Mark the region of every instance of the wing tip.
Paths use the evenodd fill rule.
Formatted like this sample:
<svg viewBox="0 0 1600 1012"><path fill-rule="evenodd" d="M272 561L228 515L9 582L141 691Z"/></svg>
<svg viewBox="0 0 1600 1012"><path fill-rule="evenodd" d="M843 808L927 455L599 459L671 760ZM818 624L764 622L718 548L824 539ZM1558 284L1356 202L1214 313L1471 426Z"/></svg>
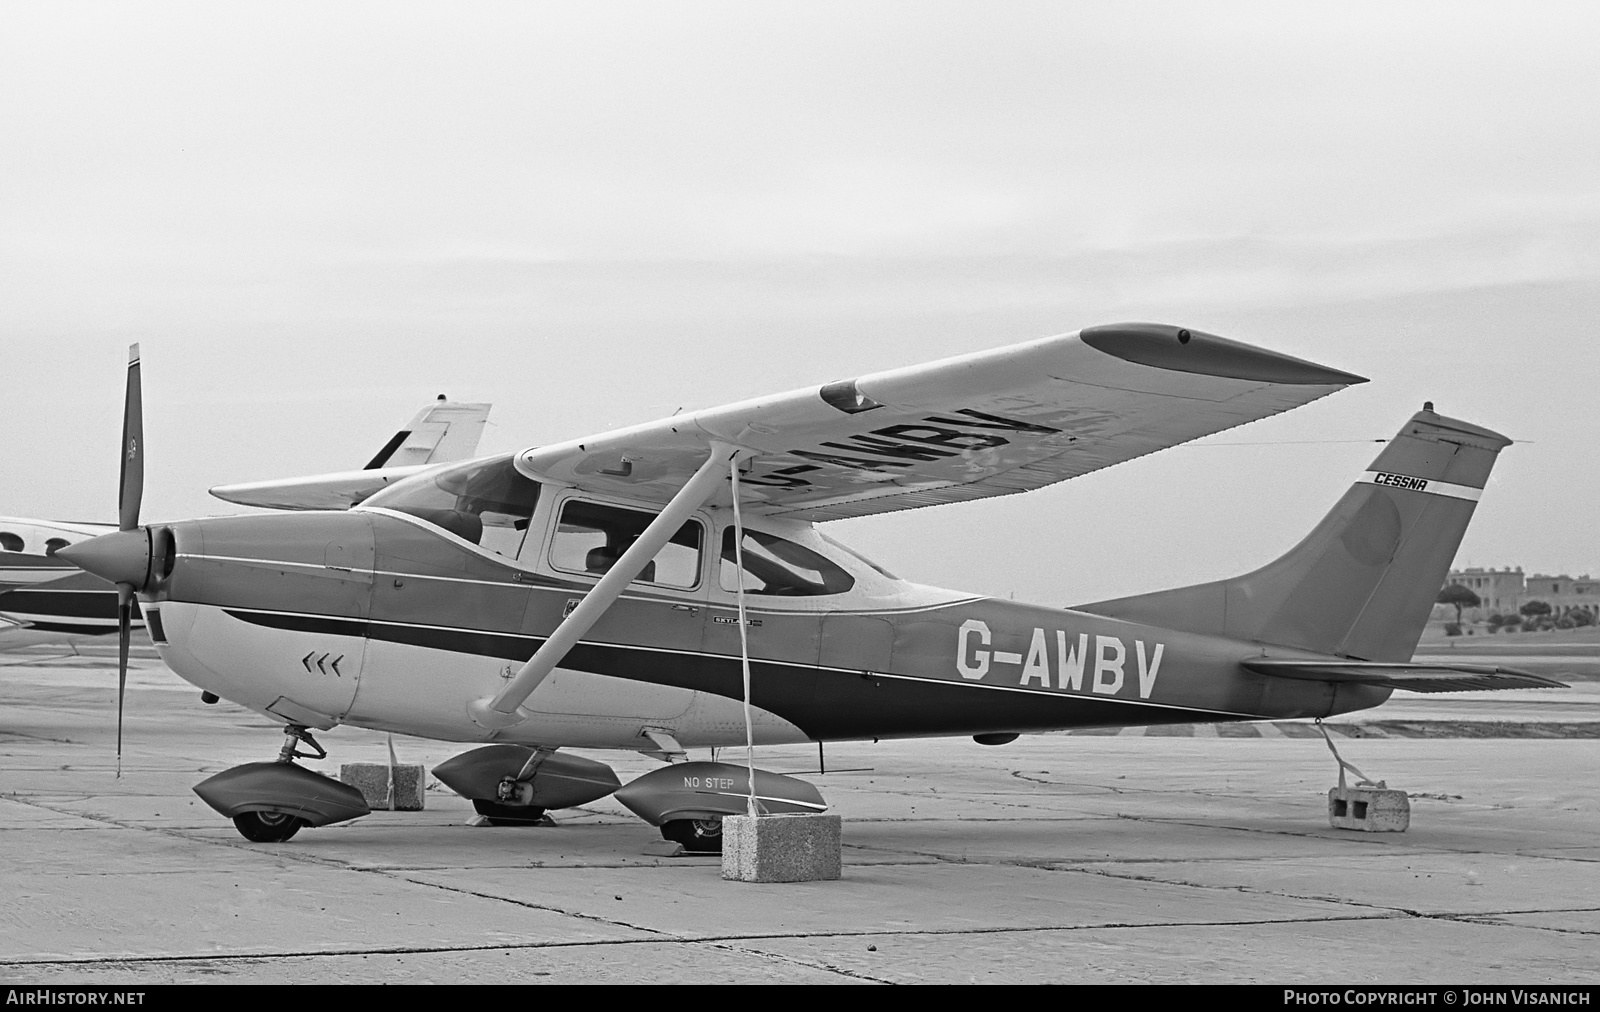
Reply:
<svg viewBox="0 0 1600 1012"><path fill-rule="evenodd" d="M1348 386L1368 382L1367 378L1197 330L1164 324L1130 322L1086 327L1078 333L1081 341L1090 347L1123 360L1155 368L1251 381L1303 386Z"/></svg>

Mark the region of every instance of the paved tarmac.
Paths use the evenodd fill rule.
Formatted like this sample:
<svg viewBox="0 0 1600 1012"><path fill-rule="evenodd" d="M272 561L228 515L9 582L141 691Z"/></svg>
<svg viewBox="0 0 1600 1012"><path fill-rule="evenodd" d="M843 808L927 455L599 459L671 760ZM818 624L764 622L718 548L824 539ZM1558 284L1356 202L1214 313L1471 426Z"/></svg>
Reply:
<svg viewBox="0 0 1600 1012"><path fill-rule="evenodd" d="M35 646L0 657L0 983L826 983L935 982L1600 983L1600 681L1552 691L1411 696L1332 722L1342 755L1364 771L1412 794L1412 829L1401 835L1330 830L1324 795L1338 771L1317 730L1303 721L1028 736L1001 748L961 739L830 745L817 784L845 821L845 877L835 882L763 886L722 881L717 857L655 857L659 834L610 800L556 814L555 828L469 828L470 805L432 783L425 812L381 813L273 845L249 844L189 790L213 771L275 756L282 736L262 718L225 703L207 707L145 648L131 673L122 778L114 776L115 651L96 647L77 657ZM387 761L384 735L339 728L320 737L331 758L308 766L335 773L344 761ZM781 771L817 770L816 748L761 749L758 764ZM434 765L464 747L397 737L399 760ZM644 756L584 753L611 763L625 781L658 765ZM1600 648L1567 650L1595 672Z"/></svg>

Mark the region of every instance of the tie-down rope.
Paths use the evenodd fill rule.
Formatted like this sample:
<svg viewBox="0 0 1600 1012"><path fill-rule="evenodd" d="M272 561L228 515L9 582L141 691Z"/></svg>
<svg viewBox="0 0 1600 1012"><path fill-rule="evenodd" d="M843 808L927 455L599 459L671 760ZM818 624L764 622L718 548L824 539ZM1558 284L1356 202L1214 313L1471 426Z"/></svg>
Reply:
<svg viewBox="0 0 1600 1012"><path fill-rule="evenodd" d="M753 818L760 814L755 785L755 773L753 763L753 728L751 708L751 673L748 647L744 573L742 561L742 545L744 533L740 508L740 491L739 482L740 462L736 458L730 471L735 533L735 561L737 577L737 598L743 684L743 711L747 742L747 760L748 782L747 814Z"/></svg>
<svg viewBox="0 0 1600 1012"><path fill-rule="evenodd" d="M1359 778L1357 786L1373 787L1379 789L1386 789L1386 782L1382 781L1374 782L1353 765L1344 760L1340 755L1320 718L1315 723L1333 754L1340 767L1339 776L1339 790L1346 790L1345 769L1349 770Z"/></svg>

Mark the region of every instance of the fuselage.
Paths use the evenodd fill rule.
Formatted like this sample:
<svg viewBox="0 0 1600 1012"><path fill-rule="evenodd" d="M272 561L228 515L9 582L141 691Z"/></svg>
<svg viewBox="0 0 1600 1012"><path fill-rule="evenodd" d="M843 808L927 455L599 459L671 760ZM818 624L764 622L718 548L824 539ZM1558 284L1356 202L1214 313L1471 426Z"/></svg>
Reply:
<svg viewBox="0 0 1600 1012"><path fill-rule="evenodd" d="M56 556L57 550L115 530L115 525L73 523L14 517L0 517L0 622L26 626L39 631L78 635L115 633L117 626L117 594L114 585Z"/></svg>
<svg viewBox="0 0 1600 1012"><path fill-rule="evenodd" d="M468 704L497 692L597 581L613 538L602 529L631 507L553 486L542 488L522 519L498 528L431 511L424 517L378 505L340 512L205 519L169 524L176 548L170 572L141 597L153 640L170 668L203 689L290 723L322 728L344 723L446 740L625 749L649 747L646 729L665 732L688 748L744 742L737 562L730 509L704 508L523 704L529 719L495 732L473 722ZM1038 731L1063 728L1325 716L1379 704L1388 689L1265 677L1240 668L1245 658L1312 656L1294 650L920 586L897 579L802 523L751 518L745 539L746 625L756 741L765 743Z"/></svg>

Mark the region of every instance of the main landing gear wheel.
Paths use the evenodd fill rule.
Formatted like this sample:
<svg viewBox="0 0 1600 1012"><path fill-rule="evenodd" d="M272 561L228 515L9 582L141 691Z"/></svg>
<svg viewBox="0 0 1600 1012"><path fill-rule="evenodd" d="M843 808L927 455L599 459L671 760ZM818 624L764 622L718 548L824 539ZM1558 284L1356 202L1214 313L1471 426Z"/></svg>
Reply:
<svg viewBox="0 0 1600 1012"><path fill-rule="evenodd" d="M538 824L544 819L545 809L537 807L521 805L508 805L474 798L472 803L476 813L486 819L491 826L509 826Z"/></svg>
<svg viewBox="0 0 1600 1012"><path fill-rule="evenodd" d="M720 819L684 819L670 820L660 825L660 832L664 839L681 844L686 851L704 853L720 853L722 849L722 824Z"/></svg>
<svg viewBox="0 0 1600 1012"><path fill-rule="evenodd" d="M308 822L295 816L282 813L259 811L240 813L232 819L240 833L249 841L261 843L273 843L284 842L293 837Z"/></svg>

